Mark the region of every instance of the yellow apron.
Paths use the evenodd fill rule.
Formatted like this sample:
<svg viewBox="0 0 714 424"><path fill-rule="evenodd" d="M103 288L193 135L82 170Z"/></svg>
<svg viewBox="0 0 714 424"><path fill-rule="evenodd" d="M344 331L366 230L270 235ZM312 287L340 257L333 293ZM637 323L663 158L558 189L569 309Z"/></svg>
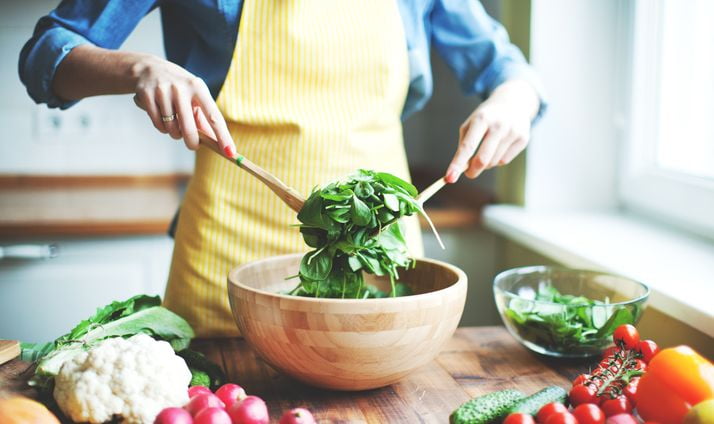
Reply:
<svg viewBox="0 0 714 424"><path fill-rule="evenodd" d="M260 1L246 0L243 6L238 38L231 65L217 102L228 123L239 152L307 196L314 188L363 168L389 172L404 178L409 178L403 143L400 117L408 86L408 68L405 39L397 5L394 0L266 0ZM296 228L289 225L298 223L296 214L256 179L204 147L197 152L194 175L188 186L179 219L165 305L188 320L200 337L238 335L227 300L226 277L230 268L264 257L308 250ZM409 219L406 234L413 254L421 256L421 240L416 219Z"/></svg>

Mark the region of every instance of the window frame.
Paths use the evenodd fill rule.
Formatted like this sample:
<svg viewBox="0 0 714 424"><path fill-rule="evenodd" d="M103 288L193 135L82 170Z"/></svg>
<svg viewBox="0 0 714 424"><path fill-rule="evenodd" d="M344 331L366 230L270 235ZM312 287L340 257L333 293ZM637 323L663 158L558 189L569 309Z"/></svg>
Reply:
<svg viewBox="0 0 714 424"><path fill-rule="evenodd" d="M652 124L658 120L659 90L651 87L659 87L659 47L661 43L661 21L665 0L639 0L626 3L623 11L622 30L629 59L623 62L624 75L621 93L622 127L624 141L618 181L618 194L621 205L626 209L673 225L698 235L714 239L714 181L673 171L668 171L657 166L656 153L658 137L656 125Z"/></svg>

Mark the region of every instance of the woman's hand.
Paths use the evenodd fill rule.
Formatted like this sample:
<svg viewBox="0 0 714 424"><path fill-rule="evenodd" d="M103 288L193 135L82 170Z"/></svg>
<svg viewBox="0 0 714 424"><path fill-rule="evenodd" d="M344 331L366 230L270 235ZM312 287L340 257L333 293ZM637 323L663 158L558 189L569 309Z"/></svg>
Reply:
<svg viewBox="0 0 714 424"><path fill-rule="evenodd" d="M234 157L236 153L235 146L223 117L204 82L181 67L165 60L147 55L132 66L132 72L137 79L134 100L138 107L146 111L156 129L163 133L167 133L175 139L183 138L187 147L193 151L199 148L198 130L203 131L218 141L219 146L228 157Z"/></svg>
<svg viewBox="0 0 714 424"><path fill-rule="evenodd" d="M530 137L530 127L540 105L539 96L527 82L520 80L510 80L498 86L488 98L478 106L460 127L458 148L447 170L445 178L448 183L455 183L464 172L468 178L475 178L486 169L510 163L526 146Z"/></svg>
<svg viewBox="0 0 714 424"><path fill-rule="evenodd" d="M157 57L142 53L106 49L88 44L75 47L60 64L54 77L52 87L56 95L66 100L75 100L98 95L135 93L134 100L139 107L147 112L155 127L163 133L167 133L176 139L183 138L188 149L196 150L199 145L198 129L204 131L217 140L220 147L230 158L235 156L235 147L224 119L204 82L179 66Z"/></svg>

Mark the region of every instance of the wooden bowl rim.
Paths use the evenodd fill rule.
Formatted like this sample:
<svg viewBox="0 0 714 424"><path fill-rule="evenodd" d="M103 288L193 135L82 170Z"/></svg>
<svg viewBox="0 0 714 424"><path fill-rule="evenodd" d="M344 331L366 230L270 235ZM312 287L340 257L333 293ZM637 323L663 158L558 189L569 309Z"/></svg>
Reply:
<svg viewBox="0 0 714 424"><path fill-rule="evenodd" d="M266 291L254 288L240 282L236 278L236 274L242 271L246 268L254 266L267 261L274 261L280 259L291 259L295 257L302 257L305 253L292 253L281 255L273 256L249 262L234 268L229 271L227 281L229 296L231 291L231 286L262 295L282 299L293 301L300 301L320 303L325 303L350 304L354 303L365 304L369 302L409 302L414 301L432 296L443 295L447 294L452 291L458 291L459 287L466 284L467 277L464 271L455 266L439 260L427 258L414 258L418 262L428 263L446 268L455 273L458 277L456 282L445 288L425 293L407 296L397 297L374 298L360 299L319 298L288 295Z"/></svg>

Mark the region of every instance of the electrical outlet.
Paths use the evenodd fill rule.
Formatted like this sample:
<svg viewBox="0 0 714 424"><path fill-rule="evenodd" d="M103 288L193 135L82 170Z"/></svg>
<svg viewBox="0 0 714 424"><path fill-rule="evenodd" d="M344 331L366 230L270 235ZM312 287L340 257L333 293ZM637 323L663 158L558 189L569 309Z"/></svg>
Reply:
<svg viewBox="0 0 714 424"><path fill-rule="evenodd" d="M37 108L35 129L36 139L40 142L46 143L69 142L82 142L94 137L98 115L98 111L78 106L63 111L58 109L50 109L42 105Z"/></svg>
<svg viewBox="0 0 714 424"><path fill-rule="evenodd" d="M61 136L63 131L65 115L58 109L50 109L43 105L39 105L36 110L35 121L35 131L36 139L41 142L57 142Z"/></svg>

